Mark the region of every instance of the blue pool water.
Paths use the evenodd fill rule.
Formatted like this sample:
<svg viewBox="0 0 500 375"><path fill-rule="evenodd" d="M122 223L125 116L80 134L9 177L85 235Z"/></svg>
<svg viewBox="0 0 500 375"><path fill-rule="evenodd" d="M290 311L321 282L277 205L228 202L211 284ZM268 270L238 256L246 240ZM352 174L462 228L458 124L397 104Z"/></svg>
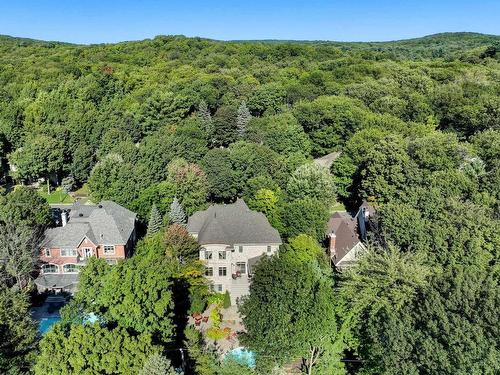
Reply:
<svg viewBox="0 0 500 375"><path fill-rule="evenodd" d="M241 364L246 365L251 368L255 368L255 353L251 351L249 351L242 347L239 347L234 349L226 355L225 359L231 359Z"/></svg>
<svg viewBox="0 0 500 375"><path fill-rule="evenodd" d="M48 317L44 318L40 318L39 321L39 332L43 334L47 332L51 326L57 322L62 318L60 317Z"/></svg>

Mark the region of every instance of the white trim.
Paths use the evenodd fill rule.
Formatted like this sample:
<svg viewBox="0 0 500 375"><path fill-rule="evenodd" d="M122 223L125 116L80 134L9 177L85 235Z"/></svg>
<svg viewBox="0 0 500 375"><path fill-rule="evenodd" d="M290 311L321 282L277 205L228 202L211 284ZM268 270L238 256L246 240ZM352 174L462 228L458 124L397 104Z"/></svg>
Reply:
<svg viewBox="0 0 500 375"><path fill-rule="evenodd" d="M116 255L116 247L117 246L108 244L104 245L104 243L102 246L103 250L103 254L106 255ZM112 247L113 249L113 251L108 253L107 251L106 253L106 247Z"/></svg>
<svg viewBox="0 0 500 375"><path fill-rule="evenodd" d="M66 263L62 265L62 273L71 274L75 274L79 273L78 266L77 264L73 263ZM65 266L69 266L67 265L71 265L75 266L76 269L77 270L73 272L69 272L65 271Z"/></svg>
<svg viewBox="0 0 500 375"><path fill-rule="evenodd" d="M43 274L56 274L60 273L60 269L59 265L51 263L47 263L42 265L41 268ZM54 272L46 272L44 268L47 266L54 266L56 267L56 271Z"/></svg>
<svg viewBox="0 0 500 375"><path fill-rule="evenodd" d="M78 249L70 248L60 248L60 256L63 257L77 257L78 255ZM62 255L62 251L64 250L65 251L73 251L76 253L73 255Z"/></svg>

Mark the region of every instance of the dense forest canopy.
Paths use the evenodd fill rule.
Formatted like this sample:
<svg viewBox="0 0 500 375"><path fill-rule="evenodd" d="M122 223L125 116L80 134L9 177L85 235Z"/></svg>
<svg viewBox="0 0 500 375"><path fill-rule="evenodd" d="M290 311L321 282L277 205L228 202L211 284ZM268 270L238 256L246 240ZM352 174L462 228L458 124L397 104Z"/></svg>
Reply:
<svg viewBox="0 0 500 375"><path fill-rule="evenodd" d="M208 293L203 280L203 266L197 262L197 250L179 225L163 228L169 223L182 224L187 216L213 202L231 202L243 196L251 209L262 211L284 239L283 256L267 259L255 275L250 295L240 309L248 332L244 344L258 354L256 373L267 374L281 366L301 361L308 373L339 374L357 370L364 374L492 374L500 372L499 324L500 174L500 37L471 33L445 33L412 40L372 43L252 41L219 41L179 36L159 36L150 40L97 45L77 45L0 36L0 151L3 185L28 184L49 177L53 185L89 186L92 202L108 198L135 211L149 227L134 256L113 269L96 261L82 271L81 282L97 286L77 294L70 307L83 310L98 307L109 326L83 327L73 324L70 318L42 340L40 355L48 362L61 341L69 353L89 336L96 337L88 352L117 337L136 349L110 373L123 373L130 362L138 372L146 358L174 344L189 347L190 372L201 374L231 374L201 347L201 337L176 325L179 289L187 288L191 306L203 306ZM324 258L323 243L327 218L339 203L354 211L364 199L378 209L369 251L354 268L338 274ZM42 199L23 187L0 196L0 229L5 239L31 239L48 223L48 210ZM110 280L109 286L126 277L132 286L137 278L148 279L156 297L145 298L141 289L108 287L98 280ZM36 373L62 373L73 364L67 363L69 354L60 353L56 364L37 361ZM20 270L14 261L6 280L16 280L22 290L33 264ZM29 366L33 359L12 351L0 352L0 365L15 357L15 367ZM0 303L18 298L16 317L27 309L26 299L1 290ZM338 156L329 169L310 163L313 159L335 152ZM346 356L361 359L363 365L356 369L339 361ZM94 361L94 372L103 371L99 361ZM131 306L141 314L128 317Z"/></svg>

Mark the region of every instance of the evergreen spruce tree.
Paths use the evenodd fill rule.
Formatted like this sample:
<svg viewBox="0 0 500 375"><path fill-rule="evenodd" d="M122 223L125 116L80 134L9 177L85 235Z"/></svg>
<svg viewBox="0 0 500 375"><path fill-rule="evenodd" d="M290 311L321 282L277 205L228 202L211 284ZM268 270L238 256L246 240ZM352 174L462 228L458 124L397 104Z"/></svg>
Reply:
<svg viewBox="0 0 500 375"><path fill-rule="evenodd" d="M239 107L238 109L237 118L237 132L239 137L242 139L246 131L246 128L252 116L251 116L250 112L247 107L245 101L243 101Z"/></svg>
<svg viewBox="0 0 500 375"><path fill-rule="evenodd" d="M170 360L164 357L163 355L156 353L151 356L145 363L143 368L139 373L139 375L177 375L177 373L171 364Z"/></svg>
<svg viewBox="0 0 500 375"><path fill-rule="evenodd" d="M211 143L212 143L212 139L214 131L214 129L213 122L211 116L210 111L207 104L203 99L199 104L199 108L198 109L200 118L201 118L204 129L210 142Z"/></svg>
<svg viewBox="0 0 500 375"><path fill-rule="evenodd" d="M170 222L173 224L185 225L186 219L186 215L182 206L178 200L176 196L170 207L169 218L170 218Z"/></svg>
<svg viewBox="0 0 500 375"><path fill-rule="evenodd" d="M160 213L156 205L157 204L153 204L151 208L149 220L148 224L147 233L149 235L156 233L160 231L162 226L162 218Z"/></svg>

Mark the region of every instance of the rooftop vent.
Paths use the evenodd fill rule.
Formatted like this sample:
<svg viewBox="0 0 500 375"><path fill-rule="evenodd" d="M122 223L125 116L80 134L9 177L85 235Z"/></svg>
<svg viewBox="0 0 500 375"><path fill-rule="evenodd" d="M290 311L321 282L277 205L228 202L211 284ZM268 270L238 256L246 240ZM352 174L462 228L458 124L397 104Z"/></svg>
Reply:
<svg viewBox="0 0 500 375"><path fill-rule="evenodd" d="M77 216L82 217L84 216L83 213L78 213L80 214Z"/></svg>

